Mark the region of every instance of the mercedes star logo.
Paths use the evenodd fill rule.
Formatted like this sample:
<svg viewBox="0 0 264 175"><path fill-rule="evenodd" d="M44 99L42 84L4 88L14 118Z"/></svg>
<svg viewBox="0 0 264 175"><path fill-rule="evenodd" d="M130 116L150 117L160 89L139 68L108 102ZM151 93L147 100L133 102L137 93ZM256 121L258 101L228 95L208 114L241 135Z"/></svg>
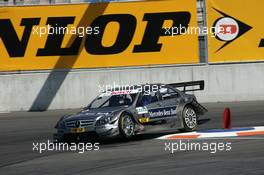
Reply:
<svg viewBox="0 0 264 175"><path fill-rule="evenodd" d="M75 126L78 127L80 126L80 121L78 119L75 123Z"/></svg>

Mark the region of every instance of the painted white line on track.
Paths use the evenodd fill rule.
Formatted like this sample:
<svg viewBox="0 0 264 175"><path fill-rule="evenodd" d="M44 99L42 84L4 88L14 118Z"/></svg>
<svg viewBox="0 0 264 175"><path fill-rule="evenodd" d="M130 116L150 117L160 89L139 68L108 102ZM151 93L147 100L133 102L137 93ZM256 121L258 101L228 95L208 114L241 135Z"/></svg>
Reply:
<svg viewBox="0 0 264 175"><path fill-rule="evenodd" d="M12 112L8 112L0 111L0 114L8 114Z"/></svg>
<svg viewBox="0 0 264 175"><path fill-rule="evenodd" d="M233 138L238 137L242 138L245 137L250 138L250 136L256 136L263 135L264 137L264 126L258 126L254 127L244 127L228 129L223 129L205 130L193 132L181 133L167 135L157 138L158 139L172 140L177 139L200 139L205 138L203 139L213 138L217 139L218 138ZM262 139L264 138L259 137L257 138Z"/></svg>

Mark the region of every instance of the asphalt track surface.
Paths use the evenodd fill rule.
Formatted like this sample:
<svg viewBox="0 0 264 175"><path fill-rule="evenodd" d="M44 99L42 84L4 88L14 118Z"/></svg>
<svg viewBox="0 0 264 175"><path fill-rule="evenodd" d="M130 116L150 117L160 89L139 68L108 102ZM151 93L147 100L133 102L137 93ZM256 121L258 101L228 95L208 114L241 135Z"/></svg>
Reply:
<svg viewBox="0 0 264 175"><path fill-rule="evenodd" d="M119 140L109 141L100 144L100 149L97 151L87 151L82 154L75 152L59 152L47 151L41 154L37 151L33 151L33 142L47 142L48 139L52 139L53 127L62 114L74 112L77 110L55 110L57 111L37 112L24 112L4 113L0 114L0 174L84 174L106 174L117 175L121 174L130 175L138 174L151 175L155 174L160 175L164 174L205 175L224 175L228 174L237 175L264 175L264 140L262 136L237 139L197 140L188 140L190 142L230 142L232 146L231 151L219 151L213 154L208 151L176 151L172 154L169 150L165 151L165 143L178 143L179 140L168 141L154 139L165 134L171 133L171 131L139 135L129 142L124 142ZM204 104L209 111L200 122L199 130L210 129L222 128L222 116L224 107L230 107L232 114L232 125L235 127L264 126L264 102L236 102L234 103L224 103ZM183 142L187 142L187 140L182 140Z"/></svg>

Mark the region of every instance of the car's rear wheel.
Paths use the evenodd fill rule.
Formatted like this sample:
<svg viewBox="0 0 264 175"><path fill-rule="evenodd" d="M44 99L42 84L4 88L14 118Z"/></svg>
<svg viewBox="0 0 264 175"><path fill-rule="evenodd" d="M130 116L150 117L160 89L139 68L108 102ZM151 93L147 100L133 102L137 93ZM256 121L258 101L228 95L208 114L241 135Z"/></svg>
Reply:
<svg viewBox="0 0 264 175"><path fill-rule="evenodd" d="M186 106L183 111L182 117L184 129L183 127L184 132L185 131L193 131L197 129L197 115L194 109L190 106Z"/></svg>
<svg viewBox="0 0 264 175"><path fill-rule="evenodd" d="M134 137L135 129L135 123L131 115L129 115L125 113L126 114L122 114L119 120L119 125L120 133L123 138L128 139L132 137L133 135Z"/></svg>

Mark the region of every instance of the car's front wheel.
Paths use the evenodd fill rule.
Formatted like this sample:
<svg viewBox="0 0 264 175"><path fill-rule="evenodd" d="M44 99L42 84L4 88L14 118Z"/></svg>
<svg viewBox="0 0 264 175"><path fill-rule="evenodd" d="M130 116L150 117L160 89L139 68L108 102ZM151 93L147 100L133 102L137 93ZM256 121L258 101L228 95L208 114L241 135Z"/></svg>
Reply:
<svg viewBox="0 0 264 175"><path fill-rule="evenodd" d="M184 132L185 131L192 131L196 130L197 126L197 115L194 109L190 106L186 106L183 111L182 117L184 129L183 127Z"/></svg>
<svg viewBox="0 0 264 175"><path fill-rule="evenodd" d="M121 135L123 138L127 139L131 138L134 134L135 130L135 123L131 115L126 114L122 114L120 117L119 122L119 128Z"/></svg>

